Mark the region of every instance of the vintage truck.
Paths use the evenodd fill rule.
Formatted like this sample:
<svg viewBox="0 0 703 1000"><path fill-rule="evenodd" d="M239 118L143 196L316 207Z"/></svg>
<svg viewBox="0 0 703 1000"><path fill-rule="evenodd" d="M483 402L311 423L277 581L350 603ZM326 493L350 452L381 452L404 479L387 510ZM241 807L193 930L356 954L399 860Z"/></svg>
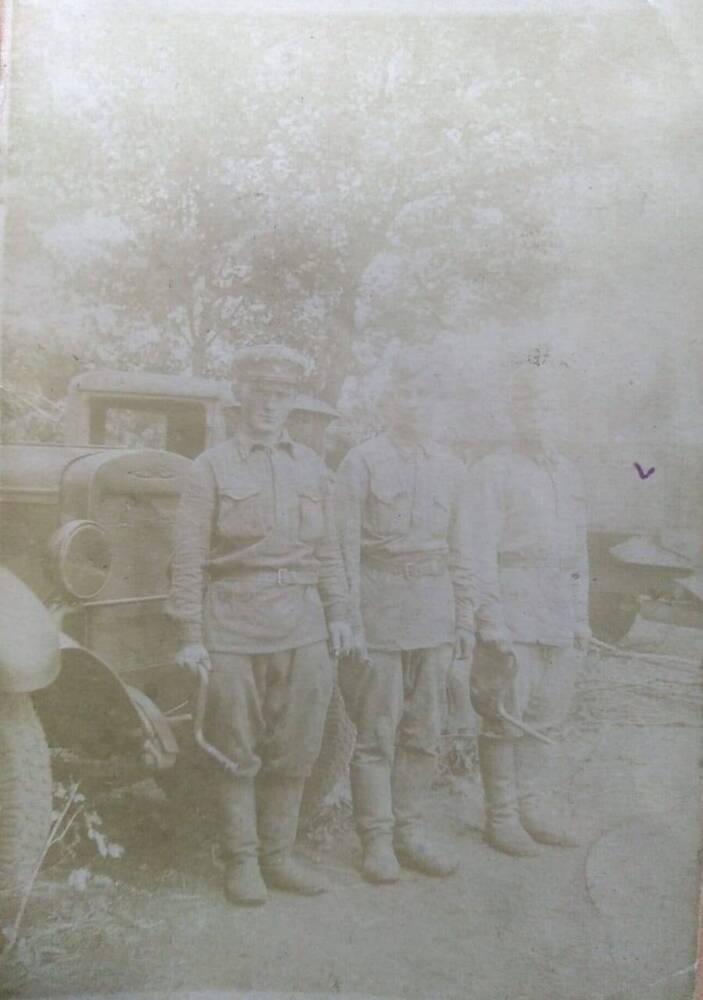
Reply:
<svg viewBox="0 0 703 1000"><path fill-rule="evenodd" d="M192 681L173 667L176 633L163 612L174 514L191 458L228 436L236 419L237 402L228 383L182 376L91 370L74 378L66 400L64 445L0 445L0 530L9 626L0 630L0 893L19 889L26 881L46 835L51 812L50 746L55 764L67 761L78 775L93 773L116 781L150 772L166 786L183 786L188 776L178 772L191 752ZM692 625L703 625L703 590L699 538L687 539L669 514L681 512L681 529L695 523L703 455L692 453L684 464L692 481L681 476L669 453L649 454L658 474L642 482L618 452L605 449L584 472L600 489L591 504L591 618L595 635L611 643L620 640L639 613ZM17 655L11 627L16 602L35 611L37 633L47 630L44 608L56 623L57 668L28 674ZM339 778L349 758L353 734L337 694L331 706L321 759L309 786L308 803L317 802ZM303 395L291 417L292 435L321 451L325 430L338 414L330 405ZM18 598L17 579L31 592Z"/></svg>
<svg viewBox="0 0 703 1000"><path fill-rule="evenodd" d="M67 444L76 443L109 446L146 446L157 447L192 459L206 449L224 440L234 427L238 405L229 382L191 376L99 370L91 370L76 376L69 385L64 420L64 439ZM317 398L301 394L289 419L290 435L321 452L325 428L339 415L334 408Z"/></svg>
<svg viewBox="0 0 703 1000"><path fill-rule="evenodd" d="M573 446L584 476L589 511L590 599L591 624L596 637L615 644L627 634L638 614L703 627L700 578L703 573L703 530L699 511L703 508L703 451L699 442L681 440L667 444L638 440L617 441L596 447L589 436ZM67 441L97 444L151 444L190 458L228 435L236 418L236 403L229 383L178 376L101 371L81 373L69 387L65 425ZM291 417L291 435L323 451L323 433L337 412L322 401L303 396ZM642 480L632 459L640 455L655 472Z"/></svg>
<svg viewBox="0 0 703 1000"><path fill-rule="evenodd" d="M683 626L703 628L700 576L703 566L703 448L698 440L686 440L664 443L635 439L575 449L584 482L589 516L590 614L594 635L609 643L617 643L628 633L637 616Z"/></svg>
<svg viewBox="0 0 703 1000"><path fill-rule="evenodd" d="M123 780L149 773L167 782L191 748L192 680L172 665L178 635L162 609L167 591L173 518L192 457L225 437L236 415L237 403L228 384L186 377L117 372L88 372L73 379L67 399L64 445L8 444L0 446L0 531L2 546L4 604L10 625L0 631L0 895L19 891L29 876L47 832L51 809L50 749L55 766L69 765L73 774ZM56 625L57 667L28 673L10 622L20 609L35 607L36 634L47 633L45 608ZM320 795L341 766L334 754L349 755L351 734L337 700L331 708L324 755L309 788L308 800ZM291 419L295 436L320 449L325 426L337 415L332 407L309 397L300 397Z"/></svg>

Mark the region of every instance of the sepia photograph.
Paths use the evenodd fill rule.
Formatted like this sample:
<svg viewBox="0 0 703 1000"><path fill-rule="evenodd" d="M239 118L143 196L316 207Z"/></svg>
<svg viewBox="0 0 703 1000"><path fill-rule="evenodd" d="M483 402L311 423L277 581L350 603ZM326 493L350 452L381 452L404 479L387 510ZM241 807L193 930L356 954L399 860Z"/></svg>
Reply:
<svg viewBox="0 0 703 1000"><path fill-rule="evenodd" d="M0 77L2 168L0 398L0 997L171 1000L703 1000L697 980L701 894L703 722L703 6L691 0L3 0Z"/></svg>

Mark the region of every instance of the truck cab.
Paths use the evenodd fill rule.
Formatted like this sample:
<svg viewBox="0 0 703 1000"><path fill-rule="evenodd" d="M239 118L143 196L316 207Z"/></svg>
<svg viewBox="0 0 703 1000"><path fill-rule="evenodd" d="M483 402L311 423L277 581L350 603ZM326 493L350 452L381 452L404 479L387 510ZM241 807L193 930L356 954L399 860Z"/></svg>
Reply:
<svg viewBox="0 0 703 1000"><path fill-rule="evenodd" d="M3 566L0 579L5 615L0 621L0 895L22 891L44 843L51 815L50 747L57 760L69 759L79 773L129 778L147 772L165 782L185 746L192 679L173 664L178 636L163 607L168 593L173 521L193 457L226 439L236 427L238 404L228 383L182 376L93 370L73 378L68 395L63 444L0 444L0 529L3 539ZM325 428L337 415L332 406L301 395L289 420L292 436L321 451ZM36 666L21 635L55 639L60 665ZM338 762L329 752L322 768L325 782ZM342 755L346 761L350 752L346 735Z"/></svg>
<svg viewBox="0 0 703 1000"><path fill-rule="evenodd" d="M66 503L109 533L104 539L114 563L103 588L88 600L84 616L85 641L119 669L119 675L138 685L163 708L159 677L173 658L173 633L162 611L168 587L172 521L190 459L228 438L236 428L239 405L228 382L176 374L92 370L80 374L71 381L68 392L64 430L65 447L32 459L35 469L68 463L59 477L63 520L70 516ZM320 451L326 426L338 415L331 406L310 396L299 395L288 422L292 437ZM178 688L176 675L171 677L168 687L172 694ZM26 452L26 446L18 446L20 454Z"/></svg>
<svg viewBox="0 0 703 1000"><path fill-rule="evenodd" d="M3 560L7 568L62 617L65 647L74 642L131 688L135 688L153 701L160 711L168 711L181 697L182 673L173 669L175 631L164 612L172 544L172 527L180 495L193 458L206 449L225 440L236 427L238 404L229 383L190 376L113 371L89 371L75 377L69 386L64 431L65 445L15 444L1 446L0 509L4 542ZM330 405L308 396L299 396L289 421L292 436L321 451L325 428L338 415ZM72 712L52 712L46 728L55 729L60 717L70 718Z"/></svg>
<svg viewBox="0 0 703 1000"><path fill-rule="evenodd" d="M96 370L79 374L69 384L64 435L64 443L123 447L144 446L161 449L192 459L208 448L225 440L235 429L239 405L229 382L182 375ZM335 409L321 400L300 394L289 420L290 435L321 452L325 427L338 416Z"/></svg>

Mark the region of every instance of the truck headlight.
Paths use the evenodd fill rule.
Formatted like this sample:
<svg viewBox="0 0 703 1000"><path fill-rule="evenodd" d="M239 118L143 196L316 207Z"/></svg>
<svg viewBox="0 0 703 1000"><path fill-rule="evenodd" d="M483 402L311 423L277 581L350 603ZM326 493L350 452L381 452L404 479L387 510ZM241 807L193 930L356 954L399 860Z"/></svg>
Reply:
<svg viewBox="0 0 703 1000"><path fill-rule="evenodd" d="M51 539L50 548L54 558L59 580L68 593L77 599L86 600L97 596L105 586L110 572L111 556L108 538L104 530L97 523L87 520L73 520L60 527Z"/></svg>

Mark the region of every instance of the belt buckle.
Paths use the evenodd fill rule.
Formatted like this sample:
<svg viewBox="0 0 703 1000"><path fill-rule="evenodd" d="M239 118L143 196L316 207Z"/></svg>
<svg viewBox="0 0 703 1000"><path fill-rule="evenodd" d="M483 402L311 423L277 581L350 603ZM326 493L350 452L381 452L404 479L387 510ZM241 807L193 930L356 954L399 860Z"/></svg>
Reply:
<svg viewBox="0 0 703 1000"><path fill-rule="evenodd" d="M412 562L408 562L404 564L403 574L406 579L410 579L414 576L413 572L413 568L414 564Z"/></svg>
<svg viewBox="0 0 703 1000"><path fill-rule="evenodd" d="M277 580L278 586L286 586L289 581L289 571L285 568L279 568L277 572Z"/></svg>

